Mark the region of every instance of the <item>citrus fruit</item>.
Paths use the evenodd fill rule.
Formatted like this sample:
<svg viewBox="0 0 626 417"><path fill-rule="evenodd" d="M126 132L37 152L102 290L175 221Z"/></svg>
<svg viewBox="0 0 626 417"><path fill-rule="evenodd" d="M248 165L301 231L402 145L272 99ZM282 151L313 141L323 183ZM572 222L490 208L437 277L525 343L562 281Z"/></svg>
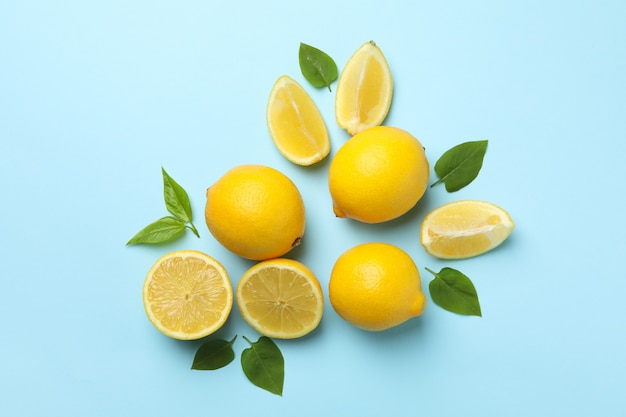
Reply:
<svg viewBox="0 0 626 417"><path fill-rule="evenodd" d="M421 315L426 305L426 299L422 292L419 272L411 257L401 249L396 246L386 243L373 242L356 246L343 253L337 260L332 270L329 285L329 298L334 310L344 319L350 323L365 330L380 331L396 326L414 317Z"/></svg>
<svg viewBox="0 0 626 417"><path fill-rule="evenodd" d="M325 158L330 153L330 141L327 129L321 114L309 94L291 77L284 75L276 81L270 93L266 111L266 117L270 135L274 143L283 156L293 163L304 166L309 166Z"/></svg>
<svg viewBox="0 0 626 417"><path fill-rule="evenodd" d="M198 251L182 250L167 254L156 261L149 271L143 285L143 302L146 313L151 323L162 333L175 339L188 340L195 340L214 333L226 322L233 304L233 293L227 272L220 263L208 255Z"/></svg>
<svg viewBox="0 0 626 417"><path fill-rule="evenodd" d="M238 307L244 319L256 330L267 337L287 339L300 337L309 333L317 327L322 317L323 311L323 296L319 282L311 270L300 262L284 258L262 261L249 269L243 276L239 282L236 294Z"/></svg>
<svg viewBox="0 0 626 417"><path fill-rule="evenodd" d="M208 228L217 241L234 253L247 259L260 260L278 257L286 253L299 244L303 236L305 228L305 207L300 193L295 184L286 176L277 170L266 166L258 165L240 165L230 170L206 190L205 218Z"/></svg>
<svg viewBox="0 0 626 417"><path fill-rule="evenodd" d="M381 50L374 42L370 41L363 44L349 59L341 73L337 85L335 101L335 110L336 120L339 126L345 129L352 135L368 128L380 125L387 116L392 101L393 83L390 68Z"/></svg>
<svg viewBox="0 0 626 417"><path fill-rule="evenodd" d="M472 257L486 252L500 245L511 233L514 227L514 223L508 213L503 209L489 202L473 200L463 200L445 204L429 212L422 221L420 233L420 243L430 255L444 259L462 259Z"/></svg>
<svg viewBox="0 0 626 417"><path fill-rule="evenodd" d="M338 151L332 161L329 170L329 187L335 214L339 217L347 217L367 223L378 223L394 219L404 214L415 206L427 189L430 170L424 149L419 141L406 131L393 127L380 126L367 129L349 139Z"/></svg>

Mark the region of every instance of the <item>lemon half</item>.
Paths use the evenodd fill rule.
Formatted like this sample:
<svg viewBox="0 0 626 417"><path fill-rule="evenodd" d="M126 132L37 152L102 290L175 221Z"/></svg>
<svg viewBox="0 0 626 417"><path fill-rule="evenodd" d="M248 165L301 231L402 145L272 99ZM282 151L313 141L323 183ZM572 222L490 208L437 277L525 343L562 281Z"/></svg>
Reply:
<svg viewBox="0 0 626 417"><path fill-rule="evenodd" d="M278 258L261 262L250 268L243 276L238 284L236 296L239 309L244 319L258 332L268 337L287 339L301 337L313 331L321 321L324 305L322 292L319 282L311 270L300 262L284 258Z"/></svg>
<svg viewBox="0 0 626 417"><path fill-rule="evenodd" d="M162 333L175 339L194 340L207 336L215 332L226 322L233 304L233 291L227 272L220 263L208 255L198 251L182 250L167 254L156 261L149 271L143 285L143 302L146 313L151 323Z"/></svg>

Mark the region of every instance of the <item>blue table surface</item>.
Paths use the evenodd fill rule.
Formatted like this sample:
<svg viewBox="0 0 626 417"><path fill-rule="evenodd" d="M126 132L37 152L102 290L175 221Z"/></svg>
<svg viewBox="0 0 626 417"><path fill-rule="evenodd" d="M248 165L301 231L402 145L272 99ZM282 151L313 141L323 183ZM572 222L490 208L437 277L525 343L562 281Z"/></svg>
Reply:
<svg viewBox="0 0 626 417"><path fill-rule="evenodd" d="M626 411L626 302L624 215L626 135L626 1L368 1L268 2L7 0L0 2L0 242L0 416L248 415L299 416L337 415L374 416L623 416ZM140 294L146 272L159 256L177 249L199 249L222 261L234 283L253 263L229 253L210 234L203 219L205 189L230 168L245 163L261 163L281 170L299 186L307 208L307 228L302 245L287 255L308 265L320 279L327 300L321 327L303 339L277 342L285 358L285 386L282 398L249 384L238 363L247 338L259 337L236 310L215 337L236 338L234 364L213 372L189 370L200 341L183 342L164 337L147 321ZM382 48L392 70L395 88L392 108L384 124L404 128L423 141L431 165L447 149L466 140L490 140L482 172L472 184L455 194L435 186L409 214L385 224L367 225L333 216L326 175L332 155L349 137L334 120L334 91L313 88L301 75L297 56L300 41L318 47L334 58L340 69L361 44L372 39ZM328 301L328 279L335 260L345 249L367 241L386 241L405 249L419 266L428 303L425 314L389 331L374 334L353 327L338 317ZM457 199L482 199L504 206L517 225L504 245L482 256L455 262L430 258L419 245L419 223L428 210ZM265 120L265 104L274 81L287 73L307 88L326 120L332 143L331 156L313 167L299 167L284 159L271 142ZM133 233L166 213L162 195L161 166L188 191L200 239L189 233L169 244L125 247ZM428 293L429 272L447 266L464 271L476 285L484 317L457 316L434 305Z"/></svg>

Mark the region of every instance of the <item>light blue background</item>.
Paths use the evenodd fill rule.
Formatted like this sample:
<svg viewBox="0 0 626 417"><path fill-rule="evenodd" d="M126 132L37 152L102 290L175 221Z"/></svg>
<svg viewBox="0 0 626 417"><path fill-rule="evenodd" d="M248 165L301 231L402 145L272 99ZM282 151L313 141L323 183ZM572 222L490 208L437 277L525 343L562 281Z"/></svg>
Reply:
<svg viewBox="0 0 626 417"><path fill-rule="evenodd" d="M626 139L626 1L306 1L57 1L5 0L0 3L0 231L0 416L224 415L485 416L623 416L626 411L626 305L624 199ZM313 268L326 291L332 264L346 248L368 241L386 241L404 248L421 268L424 291L431 278L424 268L456 267L474 279L482 306L484 318L456 316L430 303L423 316L385 333L366 333L343 322L327 303L320 328L304 339L278 342L287 363L283 398L256 388L246 380L238 364L240 351L248 346L241 336L258 337L236 311L217 336L236 339L237 362L214 373L189 370L198 342L178 342L161 335L147 321L140 297L145 274L158 257L175 249L199 249L223 262L235 282L251 264L227 252L210 235L203 220L204 190L228 169L241 163L263 163L289 175L302 191L309 217L303 245L289 254ZM395 79L395 96L386 124L404 128L422 140L432 163L447 149L466 140L490 139L484 167L476 181L460 192L448 195L442 186L431 189L418 207L401 219L383 225L365 225L334 217L325 180L330 159L305 169L287 162L272 145L265 122L265 102L276 78L287 73L307 87L326 119L334 153L348 137L334 122L333 94L310 87L301 76L296 55L301 41L329 52L341 69L353 51L372 38L385 52ZM463 198L489 200L508 209L517 226L507 243L484 256L456 262L442 262L426 255L418 242L419 223L426 212L442 203ZM190 234L168 245L125 247L125 242L144 225L166 214L162 196L161 166L189 192L201 239Z"/></svg>

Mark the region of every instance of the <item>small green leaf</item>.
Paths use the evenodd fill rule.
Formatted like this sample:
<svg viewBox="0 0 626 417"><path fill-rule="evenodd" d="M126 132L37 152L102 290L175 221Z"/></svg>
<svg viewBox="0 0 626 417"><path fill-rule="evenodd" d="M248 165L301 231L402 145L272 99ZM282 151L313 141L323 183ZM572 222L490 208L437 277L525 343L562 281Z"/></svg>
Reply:
<svg viewBox="0 0 626 417"><path fill-rule="evenodd" d="M192 366L192 369L199 370L215 370L223 367L231 363L234 359L235 355L232 347L237 335L232 340L228 341L221 339L215 339L207 342L200 346L195 355Z"/></svg>
<svg viewBox="0 0 626 417"><path fill-rule="evenodd" d="M164 168L162 168L164 187L164 198L167 210L174 216L185 223L191 222L192 212L189 198L185 190L172 178L168 175Z"/></svg>
<svg viewBox="0 0 626 417"><path fill-rule="evenodd" d="M164 198L167 210L175 217L185 223L189 223L188 228L198 237L200 237L198 232L192 221L192 210L189 198L187 192L162 168L164 187Z"/></svg>
<svg viewBox="0 0 626 417"><path fill-rule="evenodd" d="M454 313L465 315L482 316L479 302L476 290L471 280L465 275L459 271L454 269L445 267L438 274L427 268L426 269L436 277L429 283L429 289L432 300L438 305L444 309Z"/></svg>
<svg viewBox="0 0 626 417"><path fill-rule="evenodd" d="M333 59L326 53L316 48L300 42L299 55L299 62L301 71L304 77L315 87L327 87L331 91L330 85L338 78L338 71L337 66Z"/></svg>
<svg viewBox="0 0 626 417"><path fill-rule="evenodd" d="M141 230L127 242L127 245L139 243L160 243L169 240L178 235L188 228L199 238L199 233L191 221L192 217L191 205L186 191L168 175L166 171L162 168L163 181L164 185L164 197L167 210L173 215L164 217L150 224Z"/></svg>
<svg viewBox="0 0 626 417"><path fill-rule="evenodd" d="M141 230L127 242L127 245L142 243L152 244L157 243L161 243L171 239L183 232L187 226L180 220L171 216L166 216L150 224Z"/></svg>
<svg viewBox="0 0 626 417"><path fill-rule="evenodd" d="M284 377L284 359L277 345L270 339L264 336L260 337L257 342L252 342L244 336L244 339L250 343L251 347L244 350L241 356L241 363L243 371L249 380L255 385L272 393L282 396Z"/></svg>
<svg viewBox="0 0 626 417"><path fill-rule="evenodd" d="M434 169L439 179L430 186L432 187L444 181L447 192L454 192L459 190L470 184L478 175L482 167L484 157L487 149L488 140L482 140L480 141L466 142L458 145L450 149L443 154L435 164Z"/></svg>

